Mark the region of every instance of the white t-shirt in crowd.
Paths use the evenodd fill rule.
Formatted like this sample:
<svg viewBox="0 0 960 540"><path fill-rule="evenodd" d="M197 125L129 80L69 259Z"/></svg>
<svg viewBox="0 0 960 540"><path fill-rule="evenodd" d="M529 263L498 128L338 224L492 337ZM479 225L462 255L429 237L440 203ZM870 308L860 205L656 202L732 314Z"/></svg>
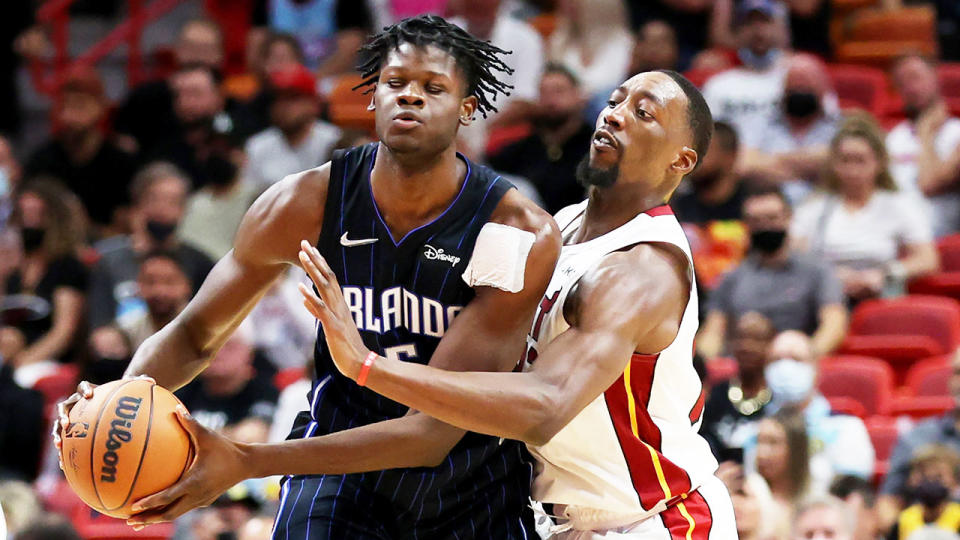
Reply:
<svg viewBox="0 0 960 540"><path fill-rule="evenodd" d="M243 176L246 183L261 191L288 175L319 166L329 160L333 149L342 134L339 128L326 122L316 121L307 137L296 147L290 146L278 127L270 127L253 136L247 141L245 149L248 159L246 169Z"/></svg>
<svg viewBox="0 0 960 540"><path fill-rule="evenodd" d="M535 29L525 22L508 15L502 7L491 32L490 43L506 51L513 51L503 57L505 64L514 70L510 75L499 72L495 72L496 78L513 86L509 91L510 96L498 95L493 101L494 106L501 110L513 99L532 101L537 99L539 92L539 83L544 64L544 45L540 35ZM483 157L488 134L487 121L496 113L488 112L488 119L478 112L470 126L460 126L459 139L468 147L460 149L472 158L479 159ZM465 20L456 16L449 21L464 29L469 30Z"/></svg>
<svg viewBox="0 0 960 540"><path fill-rule="evenodd" d="M746 139L748 134L761 132L771 117L775 117L781 100L784 83L785 70L780 61L768 70L758 71L741 67L729 69L710 78L704 86L703 93L715 120L727 122L735 128L741 139Z"/></svg>
<svg viewBox="0 0 960 540"><path fill-rule="evenodd" d="M567 47L557 59L577 76L584 92L591 94L617 87L632 74L628 73L634 42L633 38L628 32L618 32L610 36L602 48L594 54L593 62L589 65L584 65L580 48L576 47Z"/></svg>
<svg viewBox="0 0 960 540"><path fill-rule="evenodd" d="M921 153L920 143L913 125L910 121L905 120L893 128L889 133L886 140L886 146L890 161L890 171L900 189L923 198L917 186L918 168L917 161ZM929 205L929 212L934 233L938 237L960 230L960 188L955 188L952 192L925 198ZM960 144L960 119L953 117L944 122L936 136L934 143L936 153L941 160L946 159L955 152Z"/></svg>
<svg viewBox="0 0 960 540"><path fill-rule="evenodd" d="M791 231L792 238L805 240L812 252L820 254L825 260L838 265L848 265L858 268L871 268L895 260L902 246L928 242L932 241L932 233L927 220L921 218L923 211L922 205L914 198L905 193L877 190L864 207L854 210L847 208L838 196L819 193L812 196L796 210Z"/></svg>

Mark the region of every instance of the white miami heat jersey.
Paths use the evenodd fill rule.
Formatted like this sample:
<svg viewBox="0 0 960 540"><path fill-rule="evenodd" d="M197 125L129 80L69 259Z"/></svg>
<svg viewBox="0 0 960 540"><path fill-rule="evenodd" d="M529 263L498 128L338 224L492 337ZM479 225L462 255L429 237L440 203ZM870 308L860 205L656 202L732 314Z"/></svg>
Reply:
<svg viewBox="0 0 960 540"><path fill-rule="evenodd" d="M671 344L657 354L633 355L620 378L543 446L529 448L539 461L531 495L537 501L621 514L642 514L662 500L686 496L684 502L671 507L660 515L669 530L673 524L688 532L709 533L694 526L699 521L710 523L710 510L695 488L711 478L718 465L705 440L698 435L703 405L701 382L692 364L694 338L698 325L698 304L689 245L669 206L659 206L639 215L619 228L587 242L563 246L553 278L540 305L531 330L524 369L535 363L539 350L570 327L563 315L563 305L571 289L586 272L597 265L607 254L640 243L662 243L677 246L688 258L691 281L689 297L677 336ZM566 242L579 229L587 202L562 209L555 217Z"/></svg>

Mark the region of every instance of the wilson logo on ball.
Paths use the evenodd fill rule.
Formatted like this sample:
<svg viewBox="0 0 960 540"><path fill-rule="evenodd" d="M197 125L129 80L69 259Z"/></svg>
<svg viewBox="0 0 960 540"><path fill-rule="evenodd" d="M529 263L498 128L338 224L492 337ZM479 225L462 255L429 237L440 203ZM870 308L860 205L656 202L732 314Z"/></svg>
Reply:
<svg viewBox="0 0 960 540"><path fill-rule="evenodd" d="M116 451L125 443L129 442L133 438L130 429L138 414L142 398L134 398L126 396L119 398L115 411L115 419L111 421L111 426L105 446L107 450L103 455L102 459L103 463L100 480L104 482L115 482L119 458Z"/></svg>

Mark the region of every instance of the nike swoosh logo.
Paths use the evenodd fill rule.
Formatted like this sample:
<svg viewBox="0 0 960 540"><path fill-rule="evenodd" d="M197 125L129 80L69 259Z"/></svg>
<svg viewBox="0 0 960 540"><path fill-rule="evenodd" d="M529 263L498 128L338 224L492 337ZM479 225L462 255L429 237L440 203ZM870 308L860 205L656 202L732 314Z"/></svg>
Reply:
<svg viewBox="0 0 960 540"><path fill-rule="evenodd" d="M340 241L341 245L347 247L352 247L365 245L372 244L379 240L376 238L363 239L355 240L351 240L347 238L348 233L346 232L341 236Z"/></svg>

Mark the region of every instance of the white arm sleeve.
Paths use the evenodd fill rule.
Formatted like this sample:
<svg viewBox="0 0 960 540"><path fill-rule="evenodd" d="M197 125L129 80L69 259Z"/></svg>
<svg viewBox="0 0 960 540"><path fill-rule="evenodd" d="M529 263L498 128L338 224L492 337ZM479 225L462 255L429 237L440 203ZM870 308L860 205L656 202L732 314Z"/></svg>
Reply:
<svg viewBox="0 0 960 540"><path fill-rule="evenodd" d="M515 293L523 289L526 261L536 237L533 233L513 227L495 223L488 223L483 226L478 236L469 262L462 276L463 280L471 287L482 286L491 286L508 292Z"/></svg>

